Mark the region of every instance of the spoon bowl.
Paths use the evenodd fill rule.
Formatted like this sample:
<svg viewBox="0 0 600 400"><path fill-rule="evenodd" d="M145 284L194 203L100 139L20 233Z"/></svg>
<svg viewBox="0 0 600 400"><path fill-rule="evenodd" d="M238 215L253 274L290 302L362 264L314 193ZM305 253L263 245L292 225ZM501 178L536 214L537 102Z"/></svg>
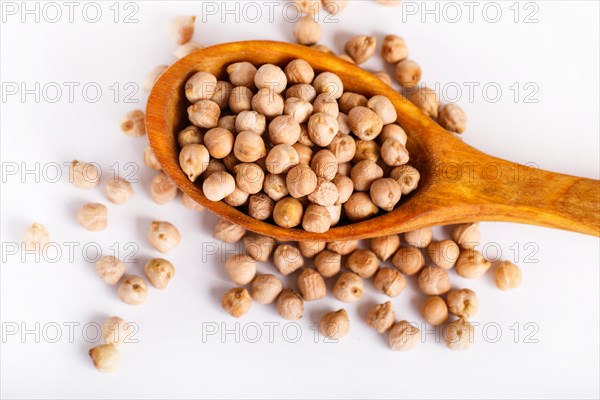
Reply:
<svg viewBox="0 0 600 400"><path fill-rule="evenodd" d="M251 231L285 241L335 241L368 238L400 233L430 226L482 221L506 221L544 226L600 236L600 181L554 173L492 157L464 143L444 129L391 87L361 68L334 56L302 46L287 43L267 41L248 41L222 44L199 50L178 61L166 70L156 82L149 97L146 112L146 125L150 144L165 173L191 198L222 218L240 225ZM314 233L298 229L287 229L268 222L259 221L222 202L211 202L203 195L201 187L190 181L179 166L178 132L190 124L186 111L189 103L184 94L184 86L189 77L199 71L209 72L221 79L226 78L226 67L234 62L248 61L257 66L268 63L282 66L297 58L305 59L318 73L328 71L337 74L344 84L344 90L359 93L367 97L379 94L389 97L398 112L397 122L408 134L407 148L411 157L410 163L421 173L420 185L415 191L403 198L396 209L362 222L333 227L327 233Z"/></svg>

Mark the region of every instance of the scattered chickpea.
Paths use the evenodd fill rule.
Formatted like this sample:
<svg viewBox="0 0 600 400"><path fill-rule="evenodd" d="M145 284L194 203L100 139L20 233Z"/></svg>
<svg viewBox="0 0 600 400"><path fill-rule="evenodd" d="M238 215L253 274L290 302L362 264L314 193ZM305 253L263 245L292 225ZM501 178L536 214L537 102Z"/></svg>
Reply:
<svg viewBox="0 0 600 400"><path fill-rule="evenodd" d="M303 229L309 232L322 233L327 232L331 226L331 216L326 208L322 206L315 204L310 204L306 209L303 216L302 225Z"/></svg>
<svg viewBox="0 0 600 400"><path fill-rule="evenodd" d="M324 298L326 294L327 290L325 282L322 276L317 272L311 269L305 268L300 274L297 279L297 283L299 291L302 297L305 301L309 301L318 300Z"/></svg>
<svg viewBox="0 0 600 400"><path fill-rule="evenodd" d="M347 54L358 64L362 64L374 55L376 49L377 39L373 36L368 36L358 35L350 39L345 45L344 49Z"/></svg>
<svg viewBox="0 0 600 400"><path fill-rule="evenodd" d="M382 132L383 126L383 121L379 115L367 107L358 106L353 108L348 114L348 118L349 126L356 136L363 140L373 140Z"/></svg>
<svg viewBox="0 0 600 400"><path fill-rule="evenodd" d="M301 296L291 289L284 289L280 294L277 299L277 311L279 315L283 318L287 320L298 320L302 318L304 311L304 302Z"/></svg>
<svg viewBox="0 0 600 400"><path fill-rule="evenodd" d="M474 339L474 326L464 319L461 318L448 324L445 328L443 334L447 347L453 350L466 350Z"/></svg>
<svg viewBox="0 0 600 400"><path fill-rule="evenodd" d="M440 295L449 291L451 287L451 281L447 271L439 267L433 266L424 267L419 274L418 281L419 287L424 294L429 295Z"/></svg>
<svg viewBox="0 0 600 400"><path fill-rule="evenodd" d="M433 235L431 228L422 228L420 229L404 233L404 239L406 243L412 246L419 248L425 248L431 243Z"/></svg>
<svg viewBox="0 0 600 400"><path fill-rule="evenodd" d="M409 160L409 154L405 146L398 139L391 138L383 142L381 149L381 156L385 163L390 166L394 167L399 166L406 164Z"/></svg>
<svg viewBox="0 0 600 400"><path fill-rule="evenodd" d="M345 309L340 309L340 310L333 312L326 313L319 321L319 329L320 333L330 339L338 340L347 335L350 329L350 321L347 313Z"/></svg>
<svg viewBox="0 0 600 400"><path fill-rule="evenodd" d="M195 26L194 26L196 18L195 16L175 16L170 22L169 27L169 31L170 35L177 45L182 45L188 42L192 39L195 30Z"/></svg>
<svg viewBox="0 0 600 400"><path fill-rule="evenodd" d="M196 103L201 100L210 100L213 95L214 95L217 88L217 78L213 75L207 72L200 71L191 76L187 81L185 85L185 93L189 102Z"/></svg>
<svg viewBox="0 0 600 400"><path fill-rule="evenodd" d="M392 211L401 198L401 189L399 184L394 179L388 178L382 178L374 181L371 186L370 191L370 195L372 200L375 205L386 211Z"/></svg>
<svg viewBox="0 0 600 400"><path fill-rule="evenodd" d="M382 58L388 63L392 64L396 64L401 61L408 57L408 50L407 45L404 39L396 35L389 34L385 36L382 47Z"/></svg>
<svg viewBox="0 0 600 400"><path fill-rule="evenodd" d="M373 283L376 289L390 297L396 297L400 295L406 286L407 282L403 275L395 269L389 268L380 268L375 276Z"/></svg>
<svg viewBox="0 0 600 400"><path fill-rule="evenodd" d="M420 180L420 173L413 167L409 165L402 165L393 169L390 174L390 177L396 180L400 184L402 193L403 195L407 195L416 189Z"/></svg>
<svg viewBox="0 0 600 400"><path fill-rule="evenodd" d="M303 16L296 24L294 32L294 35L298 43L302 45L312 45L317 43L321 38L321 28L312 16Z"/></svg>
<svg viewBox="0 0 600 400"><path fill-rule="evenodd" d="M115 204L122 204L126 203L133 194L133 190L132 186L130 182L123 178L119 177L115 179L108 182L105 188L105 194L108 200Z"/></svg>
<svg viewBox="0 0 600 400"><path fill-rule="evenodd" d="M478 250L468 249L461 253L456 263L456 271L458 275L464 278L478 278L484 275L491 266L491 262L485 259L483 255Z"/></svg>
<svg viewBox="0 0 600 400"><path fill-rule="evenodd" d="M196 51L201 50L204 46L199 43L194 41L189 42L179 46L173 53L176 58L179 59L183 58L192 53Z"/></svg>
<svg viewBox="0 0 600 400"><path fill-rule="evenodd" d="M317 95L316 89L310 84L295 84L289 88L286 92L286 99L297 98L308 103L312 103L315 99Z"/></svg>
<svg viewBox="0 0 600 400"><path fill-rule="evenodd" d="M25 250L30 251L35 251L40 252L49 244L51 240L50 235L47 229L44 225L37 223L33 223L27 230L22 240L24 245Z"/></svg>
<svg viewBox="0 0 600 400"><path fill-rule="evenodd" d="M321 0L293 0L295 7L302 13L311 15L315 15L319 13L321 9L322 3L321 5Z"/></svg>
<svg viewBox="0 0 600 400"><path fill-rule="evenodd" d="M278 246L275 250L273 257L274 264L282 275L286 276L291 274L302 267L304 264L304 260L299 250L295 247L285 244L283 244Z"/></svg>
<svg viewBox="0 0 600 400"><path fill-rule="evenodd" d="M468 319L475 315L479 306L479 301L475 292L469 289L461 289L457 290L452 290L448 292L446 302L450 313L462 318Z"/></svg>
<svg viewBox="0 0 600 400"><path fill-rule="evenodd" d="M311 194L316 188L318 181L315 173L308 165L300 164L290 169L286 177L286 186L291 196L295 198L299 198Z"/></svg>
<svg viewBox="0 0 600 400"><path fill-rule="evenodd" d="M205 207L195 201L188 195L184 193L182 197L182 204L187 208L191 210L201 212L205 210Z"/></svg>
<svg viewBox="0 0 600 400"><path fill-rule="evenodd" d="M372 74L378 78L387 85L390 86L392 86L392 79L390 75L387 72L383 71L376 71Z"/></svg>
<svg viewBox="0 0 600 400"><path fill-rule="evenodd" d="M147 286L144 280L140 277L135 275L131 275L126 278L120 285L117 291L118 296L120 300L129 305L138 305L142 303L147 299L148 291Z"/></svg>
<svg viewBox="0 0 600 400"><path fill-rule="evenodd" d="M471 249L478 245L481 239L479 223L475 222L476 223L471 223L463 224L456 226L453 231L452 236L455 242L462 248L467 249Z"/></svg>
<svg viewBox="0 0 600 400"><path fill-rule="evenodd" d="M312 85L318 94L325 93L329 95L333 99L338 99L342 96L344 88L343 83L340 77L334 73L328 72L323 72L316 76L314 80Z"/></svg>
<svg viewBox="0 0 600 400"><path fill-rule="evenodd" d="M282 291L283 290L283 286L280 280L275 275L269 274L264 275L257 275L252 282L251 289L251 295L253 300L260 304L270 304L274 302Z"/></svg>
<svg viewBox="0 0 600 400"><path fill-rule="evenodd" d="M350 272L343 272L338 278L333 286L332 291L334 297L340 301L348 303L355 303L362 297L364 290L364 285L362 279L357 274Z"/></svg>
<svg viewBox="0 0 600 400"><path fill-rule="evenodd" d="M340 272L341 266L341 255L337 253L328 250L324 250L316 255L314 262L315 267L318 273L322 275L324 278L328 278L332 277L336 275Z"/></svg>
<svg viewBox="0 0 600 400"><path fill-rule="evenodd" d="M370 218L378 213L378 208L372 201L369 195L363 192L354 192L344 204L344 210L348 219L353 222L359 222Z"/></svg>
<svg viewBox="0 0 600 400"><path fill-rule="evenodd" d="M401 61L396 65L395 72L395 76L397 81L402 87L407 88L412 88L416 86L420 81L422 76L422 71L420 66L414 61L407 59Z"/></svg>
<svg viewBox="0 0 600 400"><path fill-rule="evenodd" d="M232 91L229 98L229 106L230 110L234 113L239 114L245 111L251 111L253 107L252 106L252 101L254 94L251 89L245 86L236 86Z"/></svg>
<svg viewBox="0 0 600 400"><path fill-rule="evenodd" d="M260 192L264 185L265 179L264 171L261 167L254 163L243 163L237 165L234 167L235 181L238 187L245 192L251 194L255 194Z"/></svg>
<svg viewBox="0 0 600 400"><path fill-rule="evenodd" d="M175 271L173 264L167 260L160 258L152 258L145 264L144 269L147 278L152 285L158 289L162 289L166 288L170 281L174 277Z"/></svg>
<svg viewBox="0 0 600 400"><path fill-rule="evenodd" d="M271 89L266 88L262 88L253 96L251 101L252 109L264 115L268 118L273 118L282 114L283 114L285 104L282 96Z"/></svg>
<svg viewBox="0 0 600 400"><path fill-rule="evenodd" d="M420 342L421 336L420 330L415 326L411 324L407 321L403 320L394 324L390 330L389 337L389 343L392 350L397 351L407 351L412 349Z"/></svg>
<svg viewBox="0 0 600 400"><path fill-rule="evenodd" d="M357 191L365 191L369 190L372 184L378 179L383 178L384 172L381 167L371 160L363 160L358 163L352 167L351 171L350 176L354 184L354 189Z"/></svg>
<svg viewBox="0 0 600 400"><path fill-rule="evenodd" d="M144 162L146 166L156 171L160 171L162 168L156 157L153 152L150 146L147 146L144 150L143 156L144 158Z"/></svg>
<svg viewBox="0 0 600 400"><path fill-rule="evenodd" d="M250 256L242 254L238 254L229 257L225 263L225 267L232 281L241 286L248 284L253 280L256 274L256 261Z"/></svg>
<svg viewBox="0 0 600 400"><path fill-rule="evenodd" d="M269 197L275 201L279 201L285 197L289 194L286 184L286 178L284 174L270 174L265 177L263 186L263 190Z"/></svg>
<svg viewBox="0 0 600 400"><path fill-rule="evenodd" d="M349 240L345 241L341 241L331 242L327 244L327 249L331 251L335 252L343 256L351 253L357 249L359 243L358 240Z"/></svg>
<svg viewBox="0 0 600 400"><path fill-rule="evenodd" d="M228 66L226 70L230 82L237 87L241 87L254 88L254 82L257 69L255 66L248 62L238 62Z"/></svg>
<svg viewBox="0 0 600 400"><path fill-rule="evenodd" d="M256 261L259 262L267 262L272 254L276 244L273 238L253 233L247 233L242 239L246 253Z"/></svg>
<svg viewBox="0 0 600 400"><path fill-rule="evenodd" d="M114 316L106 320L102 325L101 329L102 337L107 344L116 346L117 347L127 343L128 339L135 333L135 326L127 322L122 318Z"/></svg>
<svg viewBox="0 0 600 400"><path fill-rule="evenodd" d="M431 242L427 248L428 255L433 263L441 268L445 269L449 269L453 268L460 254L460 250L458 246L454 241L450 240L444 240L440 241Z"/></svg>
<svg viewBox="0 0 600 400"><path fill-rule="evenodd" d="M247 290L243 288L233 288L224 294L221 300L221 304L222 308L232 316L236 318L240 318L241 317L248 312L252 304L252 300Z"/></svg>
<svg viewBox="0 0 600 400"><path fill-rule="evenodd" d="M347 268L358 275L362 278L369 278L373 276L377 271L379 267L379 261L375 253L370 250L364 249L357 249L351 253L349 257L346 262L346 268Z"/></svg>
<svg viewBox="0 0 600 400"><path fill-rule="evenodd" d="M217 126L221 112L219 105L213 101L209 100L200 100L200 101L188 107L188 116L190 121L196 126L200 128L213 128Z"/></svg>
<svg viewBox="0 0 600 400"><path fill-rule="evenodd" d="M96 187L99 183L101 177L101 173L97 166L93 163L79 162L81 161L74 160L70 165L70 175L69 177L72 184L78 188L88 190Z"/></svg>
<svg viewBox="0 0 600 400"><path fill-rule="evenodd" d="M77 221L86 229L92 231L99 231L103 230L107 227L108 221L108 212L107 207L102 204L96 203L88 203L83 206L77 213Z"/></svg>
<svg viewBox="0 0 600 400"><path fill-rule="evenodd" d="M115 345L111 344L103 344L93 348L89 350L89 355L92 360L94 365L98 371L105 373L109 373L114 372L119 368L120 362L120 355Z"/></svg>
<svg viewBox="0 0 600 400"><path fill-rule="evenodd" d="M289 196L278 201L273 212L273 218L276 224L285 228L291 228L300 225L304 212L303 205L296 199Z"/></svg>
<svg viewBox="0 0 600 400"><path fill-rule="evenodd" d="M335 15L343 10L347 7L349 0L322 0L322 8L326 10L328 12L333 15Z"/></svg>
<svg viewBox="0 0 600 400"><path fill-rule="evenodd" d="M219 219L219 220L215 226L214 233L214 237L226 243L230 243L231 244L239 242L243 238L247 231L241 226L223 219Z"/></svg>
<svg viewBox="0 0 600 400"><path fill-rule="evenodd" d="M96 271L99 276L108 284L112 286L118 283L118 282L124 274L126 267L124 263L117 258L113 256L102 256L96 263Z"/></svg>
<svg viewBox="0 0 600 400"><path fill-rule="evenodd" d="M227 108L229 104L229 98L233 89L233 85L229 82L225 81L217 81L215 89L213 94L210 99L212 101L218 104L221 110Z"/></svg>
<svg viewBox="0 0 600 400"><path fill-rule="evenodd" d="M150 226L148 237L150 244L157 250L162 253L167 253L177 246L181 240L181 235L175 226L169 222L159 221L153 221Z"/></svg>
<svg viewBox="0 0 600 400"><path fill-rule="evenodd" d="M438 121L442 127L452 132L461 133L465 132L467 121L467 117L464 111L458 105L454 104L445 104L441 109L438 117Z"/></svg>
<svg viewBox="0 0 600 400"><path fill-rule="evenodd" d="M392 303L388 301L382 304L378 304L371 308L368 313L366 319L367 324L371 327L375 329L379 334L384 333L392 327L395 321L395 314Z"/></svg>
<svg viewBox="0 0 600 400"><path fill-rule="evenodd" d="M236 187L236 183L234 178L231 174L221 171L212 173L203 183L203 192L207 199L214 202L223 200L226 197L234 192Z"/></svg>
<svg viewBox="0 0 600 400"><path fill-rule="evenodd" d="M448 318L448 308L444 299L438 296L431 296L426 299L422 304L420 308L421 314L427 323L433 326L437 326L445 323Z"/></svg>
<svg viewBox="0 0 600 400"><path fill-rule="evenodd" d="M369 160L377 163L380 157L380 148L376 141L370 140L356 140L356 150L355 155L352 161L356 164L360 162L365 160Z"/></svg>
<svg viewBox="0 0 600 400"><path fill-rule="evenodd" d="M352 64L356 64L354 60L349 55L345 54L339 54L338 57L343 60Z"/></svg>
<svg viewBox="0 0 600 400"><path fill-rule="evenodd" d="M203 134L201 130L197 127L193 125L190 125L179 132L177 137L178 143L181 148L185 147L188 144L203 144Z"/></svg>
<svg viewBox="0 0 600 400"><path fill-rule="evenodd" d="M394 256L391 263L403 273L410 276L417 274L425 264L425 259L420 249L412 246L407 246L399 249Z"/></svg>
<svg viewBox="0 0 600 400"><path fill-rule="evenodd" d="M339 126L336 118L328 114L322 113L316 113L309 118L308 127L308 133L311 140L317 145L323 147L327 147L333 140L339 131Z"/></svg>
<svg viewBox="0 0 600 400"><path fill-rule="evenodd" d="M376 255L381 261L385 261L389 258L396 253L400 246L400 237L395 234L392 235L384 236L370 239L370 248Z"/></svg>
<svg viewBox="0 0 600 400"><path fill-rule="evenodd" d="M152 69L148 74L143 81L142 86L143 90L146 92L150 92L152 89L155 83L160 76L168 67L168 65L159 65Z"/></svg>
<svg viewBox="0 0 600 400"><path fill-rule="evenodd" d="M438 96L436 92L432 89L427 87L418 87L408 96L409 100L419 108L427 115L433 118L436 118L438 114L439 102Z"/></svg>
<svg viewBox="0 0 600 400"><path fill-rule="evenodd" d="M496 269L495 274L495 282L498 288L504 291L516 288L520 286L522 281L522 274L520 268L516 265L508 261L502 261Z"/></svg>
<svg viewBox="0 0 600 400"><path fill-rule="evenodd" d="M129 112L128 112L121 122L121 129L123 133L129 136L138 137L144 136L146 134L145 121L145 115L143 111L139 110L134 110Z"/></svg>

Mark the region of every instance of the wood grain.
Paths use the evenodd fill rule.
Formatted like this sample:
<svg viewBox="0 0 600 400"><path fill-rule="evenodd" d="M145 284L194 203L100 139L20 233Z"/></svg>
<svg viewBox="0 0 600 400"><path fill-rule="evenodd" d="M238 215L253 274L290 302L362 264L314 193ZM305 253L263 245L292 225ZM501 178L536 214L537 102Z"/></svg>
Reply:
<svg viewBox="0 0 600 400"><path fill-rule="evenodd" d="M287 43L263 41L249 41L223 44L203 49L180 60L164 72L155 84L148 100L146 122L150 143L164 171L185 193L220 217L241 225L252 231L279 239L296 241L311 240L331 241L367 238L408 231L423 227L478 221L502 221L537 225L600 236L600 181L554 173L524 166L487 155L466 144L446 131L407 100L376 77L360 68L336 57L305 47ZM283 66L295 58L301 58L310 63L317 72L330 71L339 75L343 82L345 90L360 93L368 97L377 94L385 95L392 101L399 115L398 122L406 131L409 138L407 147L411 155L410 163L421 172L421 180L418 189L403 199L400 206L394 211L363 222L336 227L323 234L312 233L299 229L285 229L269 223L256 220L222 202L211 202L205 198L200 187L189 181L178 165L177 132L189 124L186 109L188 105L183 88L187 79L196 71L206 71L225 79L225 67L234 62L249 61L256 65L271 63Z"/></svg>

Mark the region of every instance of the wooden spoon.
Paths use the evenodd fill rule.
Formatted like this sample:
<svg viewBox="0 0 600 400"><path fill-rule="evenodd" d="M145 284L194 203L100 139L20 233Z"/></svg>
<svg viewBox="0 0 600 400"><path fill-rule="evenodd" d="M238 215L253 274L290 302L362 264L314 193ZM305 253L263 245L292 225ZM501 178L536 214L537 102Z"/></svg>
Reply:
<svg viewBox="0 0 600 400"><path fill-rule="evenodd" d="M151 146L165 173L188 195L214 213L249 230L281 240L300 241L313 240L332 241L368 238L404 232L431 226L480 221L501 221L523 223L562 229L600 236L600 181L554 173L507 161L484 154L453 136L390 87L368 72L335 56L297 45L270 41L249 41L223 44L199 50L180 60L165 71L157 81L149 97L146 114L146 125ZM407 147L411 156L410 164L417 168L421 175L419 188L401 200L400 205L393 211L362 222L335 227L322 234L307 232L301 229L285 229L271 223L259 221L222 202L212 202L206 199L200 187L190 181L179 166L178 157L177 133L189 124L186 110L189 104L184 94L184 85L188 78L197 71L209 72L220 78L226 78L225 68L234 62L248 61L256 65L271 63L283 66L296 58L302 58L312 65L316 72L329 71L337 74L343 82L345 91L358 92L368 97L378 94L386 96L392 101L398 113L398 122L408 134Z"/></svg>

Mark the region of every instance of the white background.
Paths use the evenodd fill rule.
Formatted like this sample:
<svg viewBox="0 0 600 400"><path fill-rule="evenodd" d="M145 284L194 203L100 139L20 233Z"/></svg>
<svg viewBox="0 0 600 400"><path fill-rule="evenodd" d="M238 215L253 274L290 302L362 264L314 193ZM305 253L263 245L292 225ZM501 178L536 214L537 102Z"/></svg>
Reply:
<svg viewBox="0 0 600 400"><path fill-rule="evenodd" d="M293 344L293 326L284 334L283 323L272 306L254 306L246 317L235 322L219 306L220 295L230 287L219 256L203 254L206 246L219 245L210 235L216 218L182 208L179 200L164 206L153 205L146 188L153 174L144 168L141 155L146 139L121 135L118 122L127 110L145 107L145 94L137 93L138 104L125 104L124 84L140 81L154 65L172 62L174 46L165 31L172 15L198 14L196 39L206 45L245 39L292 40L293 25L282 19L282 5L276 6L274 21L269 21L266 6L258 23L215 14L202 23L200 2L138 1L137 23L121 23L126 11L121 3L120 23L113 22L112 2L101 2L102 18L97 24L84 21L81 4L70 23L65 5L60 22L6 15L1 27L1 81L33 86L56 82L64 88L62 99L51 104L55 92L42 93L38 103L33 95L2 98L1 120L2 190L2 243L18 242L30 223L44 223L64 252L57 262L25 260L3 253L0 296L3 331L1 350L1 394L3 398L140 397L425 397L566 397L597 398L599 394L599 241L594 237L521 225L482 223L483 239L500 247L503 257L517 262L524 271L523 287L508 294L495 289L491 273L479 281L466 281L453 275L454 286L476 289L482 304L474 322L497 325L503 333L496 344L491 341L497 333L490 327L486 341L480 326L473 346L466 352L452 352L431 337L409 354L390 351L384 337L369 329L363 321L369 305L387 300L371 288L358 306L348 306L353 329L340 343L315 343L311 326L324 311L343 306L334 299L307 304L299 341ZM546 1L520 5L519 23L514 22L513 2L499 2L503 15L496 24L485 20L480 3L469 23L466 5L457 2L463 13L461 22L435 21L435 15L403 15L402 8L386 8L369 1L353 1L337 22L323 23L324 42L339 52L350 34L399 34L409 42L411 57L421 63L428 84L456 82L464 91L458 101L470 118L465 141L489 153L522 163L534 162L542 168L599 179L599 7L596 1ZM83 259L82 246L97 242L107 255L115 242L122 252L127 242L139 243L138 263L128 264L128 272L141 274L144 261L157 255L145 238L150 220L170 220L182 231L183 243L167 257L176 265L177 275L164 292L151 288L147 303L134 308L118 301L115 288L105 285L95 274L94 264ZM139 325L138 342L121 349L122 367L113 375L99 374L86 354L94 344L85 341L82 326L116 314ZM127 161L141 166L134 200L123 206L109 205L110 223L106 232L85 232L75 221L76 210L86 201L106 202L101 191L113 172L108 168L118 162L122 174ZM50 166L76 159L99 162L104 172L101 187L86 192L69 185L65 167L60 182L48 182L56 173ZM406 291L393 302L399 318L420 322L417 306L422 299L412 280ZM234 331L238 321L241 337L202 336L207 323ZM95 104L82 97L82 85L96 81L104 92ZM482 96L482 86L495 81L503 92L495 104ZM527 82L537 84L536 103L524 103ZM65 82L79 82L71 104ZM70 260L64 242L77 242L74 260ZM469 99L466 82L480 83L473 99ZM39 322L39 341L33 333L21 338L22 328L34 330ZM259 343L250 343L256 332L254 322L262 326ZM23 176L19 173L38 164L40 173ZM77 323L72 344L65 323ZM516 82L522 91L517 102L510 87ZM522 23L536 5L535 23ZM271 344L265 323L276 323ZM115 82L122 89L116 101L110 88ZM49 343L57 334L52 324L63 326L57 343ZM365 67L381 69L379 58L372 59ZM14 324L21 330L16 335L5 335ZM16 162L18 175L7 175ZM261 265L260 271L272 271L271 265Z"/></svg>

